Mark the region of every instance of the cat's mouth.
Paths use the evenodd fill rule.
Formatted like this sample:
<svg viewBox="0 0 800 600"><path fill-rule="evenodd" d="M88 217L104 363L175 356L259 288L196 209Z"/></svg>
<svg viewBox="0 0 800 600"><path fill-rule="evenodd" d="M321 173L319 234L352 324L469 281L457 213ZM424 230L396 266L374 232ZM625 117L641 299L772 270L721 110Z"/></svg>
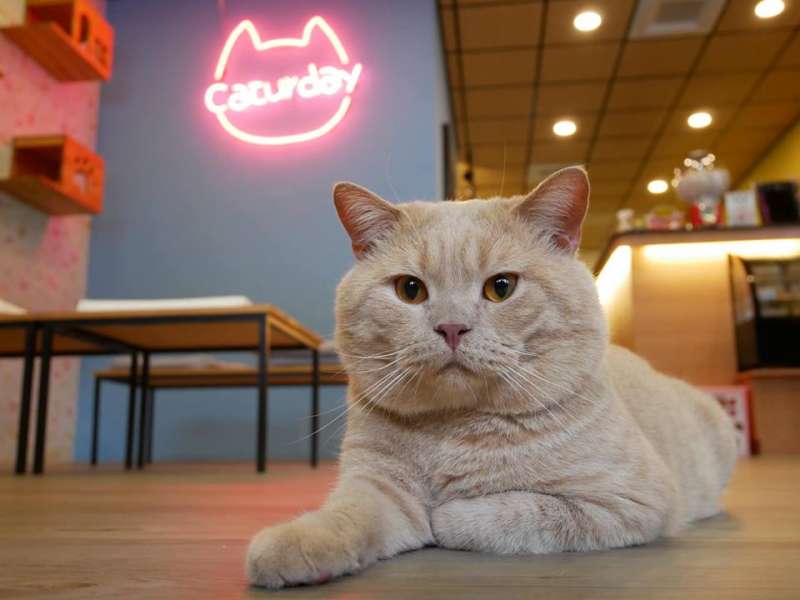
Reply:
<svg viewBox="0 0 800 600"><path fill-rule="evenodd" d="M438 374L443 374L453 372L461 372L467 374L471 374L472 370L467 367L455 358L451 358L449 361L438 370Z"/></svg>

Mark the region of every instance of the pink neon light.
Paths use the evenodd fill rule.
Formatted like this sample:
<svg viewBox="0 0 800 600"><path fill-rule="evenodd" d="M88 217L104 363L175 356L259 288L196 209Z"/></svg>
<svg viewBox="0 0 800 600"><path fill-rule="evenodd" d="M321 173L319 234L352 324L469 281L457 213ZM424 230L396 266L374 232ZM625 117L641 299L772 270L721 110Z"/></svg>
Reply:
<svg viewBox="0 0 800 600"><path fill-rule="evenodd" d="M309 44L313 30L317 27L327 37L343 66L349 65L349 57L337 35L321 16L314 16L305 26L301 38L286 38L262 41L253 23L249 20L241 21L229 35L221 53L214 72L215 81L205 90L204 101L206 108L215 115L221 125L230 135L244 142L260 145L283 145L308 141L323 136L332 130L342 121L352 102L352 95L362 71L361 63L355 63L350 71L330 66L317 67L313 62L307 65L307 74L302 76L285 76L275 80L273 93L273 82L262 81L228 84L222 81L231 54L239 38L247 33L254 48L260 52L279 47L305 47ZM336 111L324 124L312 130L290 135L270 136L252 134L241 130L230 121L226 113L230 111L240 112L252 107L290 100L296 94L305 100L322 95L334 95L342 90L344 94ZM224 103L217 102L217 97L228 93ZM310 80L316 87L310 87Z"/></svg>

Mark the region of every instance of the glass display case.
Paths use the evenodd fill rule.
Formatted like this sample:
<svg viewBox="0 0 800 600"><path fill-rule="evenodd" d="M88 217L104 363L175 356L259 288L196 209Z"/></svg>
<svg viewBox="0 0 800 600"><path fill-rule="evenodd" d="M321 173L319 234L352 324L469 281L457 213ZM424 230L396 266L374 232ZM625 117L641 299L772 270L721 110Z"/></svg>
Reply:
<svg viewBox="0 0 800 600"><path fill-rule="evenodd" d="M730 256L730 274L739 371L767 367L800 367L800 257L785 259L763 259L753 260Z"/></svg>

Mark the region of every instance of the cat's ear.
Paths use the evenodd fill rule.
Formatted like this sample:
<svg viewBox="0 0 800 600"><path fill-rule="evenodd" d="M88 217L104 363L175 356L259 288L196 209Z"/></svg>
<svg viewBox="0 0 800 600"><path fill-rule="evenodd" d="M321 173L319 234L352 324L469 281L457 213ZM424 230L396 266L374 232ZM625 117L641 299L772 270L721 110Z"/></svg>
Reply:
<svg viewBox="0 0 800 600"><path fill-rule="evenodd" d="M580 244L582 224L588 210L590 186L587 172L581 167L567 167L556 172L544 180L515 207L516 213L540 227L550 243L558 250L574 254Z"/></svg>
<svg viewBox="0 0 800 600"><path fill-rule="evenodd" d="M356 258L360 259L367 255L378 241L387 235L399 221L401 215L401 211L370 191L357 185L345 182L335 184L333 191L334 203L339 217L352 242L352 247Z"/></svg>

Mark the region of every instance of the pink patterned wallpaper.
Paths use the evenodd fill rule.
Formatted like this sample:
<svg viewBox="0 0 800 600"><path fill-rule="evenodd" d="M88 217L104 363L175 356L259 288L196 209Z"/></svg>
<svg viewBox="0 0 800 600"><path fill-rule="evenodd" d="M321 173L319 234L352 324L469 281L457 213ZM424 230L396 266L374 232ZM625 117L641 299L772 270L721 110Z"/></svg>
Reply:
<svg viewBox="0 0 800 600"><path fill-rule="evenodd" d="M0 298L29 310L54 310L73 309L85 291L90 218L82 216L50 217L0 192ZM35 62L0 34L0 147L6 145L13 136L66 133L88 147L94 148L96 140L100 83L63 83L55 80ZM54 359L52 370L47 456L49 464L72 461L79 365L77 359ZM0 365L0 464L7 465L14 460L22 361L1 360Z"/></svg>

